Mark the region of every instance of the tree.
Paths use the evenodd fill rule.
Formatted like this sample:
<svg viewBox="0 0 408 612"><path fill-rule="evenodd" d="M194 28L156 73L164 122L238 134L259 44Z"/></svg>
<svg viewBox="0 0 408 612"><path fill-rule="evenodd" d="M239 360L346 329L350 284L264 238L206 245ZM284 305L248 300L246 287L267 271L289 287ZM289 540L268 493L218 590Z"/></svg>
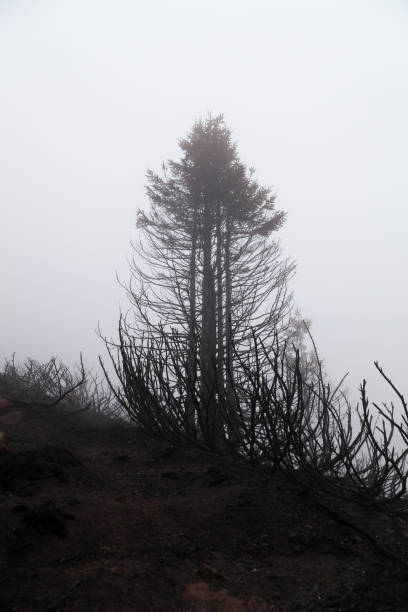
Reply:
<svg viewBox="0 0 408 612"><path fill-rule="evenodd" d="M337 499L385 508L397 513L408 509L408 450L395 451L393 431L407 443L408 408L404 398L376 362L376 368L396 393L403 407L402 420L394 419L394 407L374 405L379 420L370 409L364 380L361 390L361 408L357 408L357 428L353 430L353 408L339 385L329 385L312 338L299 313L291 317L287 283L295 266L282 258L280 248L274 236L284 221L285 214L275 210L275 197L255 180L252 172L241 162L222 117L198 121L180 145L183 153L180 162L168 161L161 176L149 171L147 191L152 206L149 212L140 211L137 218L142 237L134 247L131 281L127 289L136 311L134 320L120 318L118 344L105 341L120 386L114 385L101 359L101 365L115 398L142 430L176 444L184 441L270 469L282 468L303 489L333 516L331 502ZM308 350L307 336L314 350Z"/></svg>
<svg viewBox="0 0 408 612"><path fill-rule="evenodd" d="M303 318L301 311L297 308L289 320L289 322L284 334L284 339L286 344L285 353L287 364L293 371L297 362L302 375L303 380L309 384L313 384L319 376L324 374L327 379L324 369L324 363L318 356L316 347L312 338L311 331L312 323L310 319Z"/></svg>
<svg viewBox="0 0 408 612"><path fill-rule="evenodd" d="M253 332L264 342L283 325L290 308L291 297L286 287L295 265L283 258L279 242L272 237L285 221L285 213L275 210L275 195L255 181L253 169L248 169L240 160L229 129L220 115L197 121L188 136L179 143L182 153L181 161L167 161L161 175L148 171L147 193L151 206L148 212L139 210L137 224L142 233L139 242L133 245L132 278L127 290L137 313L131 331L138 337L158 338L163 332L176 331L180 347L181 367L186 376L185 403L185 418L190 428L194 428L198 419L202 419L201 427L209 438L211 432L220 431L223 426L217 404L222 393L232 402L234 381L237 359L249 351Z"/></svg>

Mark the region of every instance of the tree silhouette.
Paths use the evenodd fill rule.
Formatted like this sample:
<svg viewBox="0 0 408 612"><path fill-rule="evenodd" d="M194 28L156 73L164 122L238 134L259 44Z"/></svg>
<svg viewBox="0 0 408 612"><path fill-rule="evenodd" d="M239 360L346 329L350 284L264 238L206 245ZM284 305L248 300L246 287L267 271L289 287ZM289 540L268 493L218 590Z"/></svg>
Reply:
<svg viewBox="0 0 408 612"><path fill-rule="evenodd" d="M235 355L249 350L252 332L265 341L284 323L290 307L291 297L287 289L287 283L294 270L294 264L283 258L279 243L271 238L285 221L285 213L275 210L275 198L270 189L260 186L254 178L254 171L246 167L239 159L236 146L221 115L197 121L186 138L179 142L182 153L181 161L167 161L161 175L148 171L147 193L151 207L148 212L138 211L138 226L143 236L133 247L132 278L128 291L136 311L134 326L140 336L176 329L179 337L184 339L183 364L188 380L185 401L186 419L193 428L197 417L193 399L198 385L200 390L200 412L205 415L207 431L220 429L217 395L224 391L233 402L232 389L236 364Z"/></svg>

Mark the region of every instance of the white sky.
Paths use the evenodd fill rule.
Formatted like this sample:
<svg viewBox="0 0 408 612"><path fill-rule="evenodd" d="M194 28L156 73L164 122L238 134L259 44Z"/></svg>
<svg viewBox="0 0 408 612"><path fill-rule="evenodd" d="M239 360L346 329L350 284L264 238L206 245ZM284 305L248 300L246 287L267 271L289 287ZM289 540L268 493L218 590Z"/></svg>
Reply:
<svg viewBox="0 0 408 612"><path fill-rule="evenodd" d="M407 223L408 219L408 4L407 0L153 0L144 3L128 0L0 0L0 256L2 275L0 306L0 356L34 357L43 360L55 354L70 365L83 349L87 364L94 364L103 347L94 332L99 322L107 335L114 334L123 293L115 279L115 270L126 281L137 208L146 204L144 189L146 168L159 170L164 159L179 157L177 142L201 115L223 113L235 136L243 162L256 167L259 182L273 186L278 196L278 208L288 211L287 224L281 235L286 253L299 262L294 287L297 302L306 317L312 318L315 338L332 377L351 371L348 387L353 390L364 376L372 383L370 395L380 392L371 362L378 359L406 394L408 294L406 268L408 261Z"/></svg>

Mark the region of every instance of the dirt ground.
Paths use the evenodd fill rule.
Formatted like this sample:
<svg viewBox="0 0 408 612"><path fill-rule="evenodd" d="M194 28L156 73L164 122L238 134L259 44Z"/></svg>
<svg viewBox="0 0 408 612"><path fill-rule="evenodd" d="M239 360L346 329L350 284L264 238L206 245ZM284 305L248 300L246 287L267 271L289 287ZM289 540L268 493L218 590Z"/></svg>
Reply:
<svg viewBox="0 0 408 612"><path fill-rule="evenodd" d="M401 612L408 610L408 548L405 522L355 509L351 520L369 534L372 540L317 506L307 492L288 482L282 475L273 477L234 465L197 449L179 448L143 436L130 427L89 420L87 416L62 415L59 410L47 415L31 407L23 409L23 422L5 429L10 451L0 456L0 609L9 612L50 611L91 612L101 611L258 612L368 611Z"/></svg>

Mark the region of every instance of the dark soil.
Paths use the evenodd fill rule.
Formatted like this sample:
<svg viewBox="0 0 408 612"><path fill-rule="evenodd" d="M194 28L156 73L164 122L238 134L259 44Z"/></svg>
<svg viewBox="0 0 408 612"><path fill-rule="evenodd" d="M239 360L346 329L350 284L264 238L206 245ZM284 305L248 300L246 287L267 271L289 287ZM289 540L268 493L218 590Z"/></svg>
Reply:
<svg viewBox="0 0 408 612"><path fill-rule="evenodd" d="M78 612L115 611L242 612L361 611L404 612L408 609L408 548L405 522L362 509L336 505L325 508L317 504L306 490L287 481L282 475L269 476L232 464L197 449L179 448L146 438L129 426L111 424L58 413L47 414L24 408L23 423L6 429L10 451L0 457L0 609L7 611L70 611Z"/></svg>

